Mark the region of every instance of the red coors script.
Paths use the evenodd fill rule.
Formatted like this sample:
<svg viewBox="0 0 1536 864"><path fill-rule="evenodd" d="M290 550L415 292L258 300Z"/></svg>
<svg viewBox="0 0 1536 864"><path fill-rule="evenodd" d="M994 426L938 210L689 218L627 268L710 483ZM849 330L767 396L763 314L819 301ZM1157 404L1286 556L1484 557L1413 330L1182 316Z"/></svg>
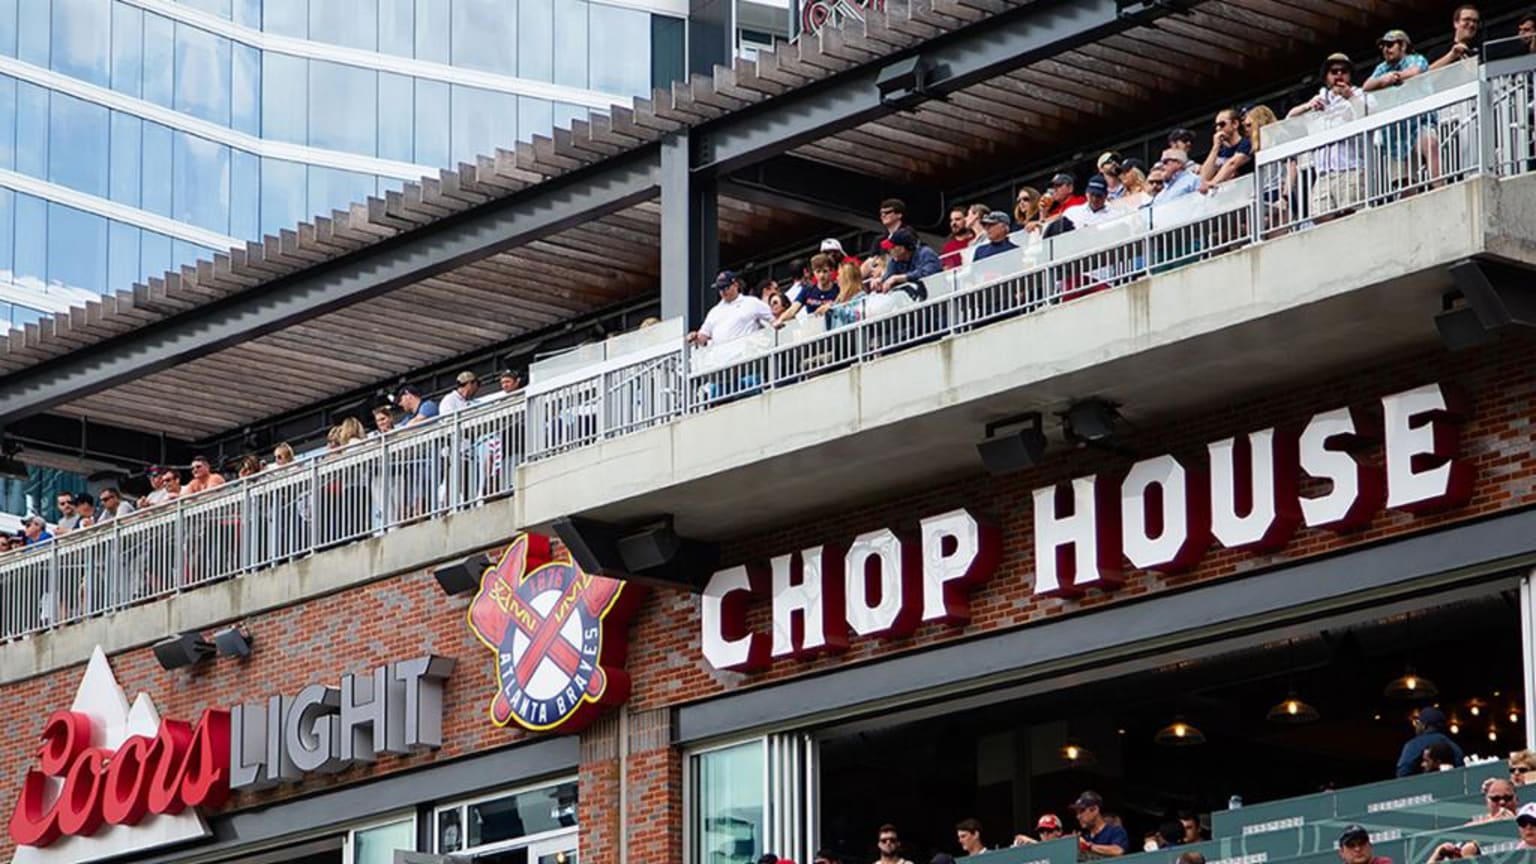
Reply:
<svg viewBox="0 0 1536 864"><path fill-rule="evenodd" d="M131 736L116 751L92 746L92 722L86 714L63 710L51 714L42 733L38 769L29 769L9 825L10 838L18 845L45 847L64 836L90 836L104 824L135 825L148 814L177 814L188 808L218 808L229 798L230 715L225 709L206 709L195 728L181 721L163 720L155 737ZM64 782L57 796L50 802L50 777Z"/></svg>

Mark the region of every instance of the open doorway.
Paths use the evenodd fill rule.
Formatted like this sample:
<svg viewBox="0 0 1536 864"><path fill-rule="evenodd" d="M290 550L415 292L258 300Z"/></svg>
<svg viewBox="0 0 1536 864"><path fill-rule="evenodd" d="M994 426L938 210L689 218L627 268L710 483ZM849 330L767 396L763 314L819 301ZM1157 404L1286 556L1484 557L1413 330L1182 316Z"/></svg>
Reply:
<svg viewBox="0 0 1536 864"><path fill-rule="evenodd" d="M975 698L893 714L889 721L865 720L820 734L820 842L850 860L874 860L876 831L885 822L899 827L911 860L924 861L936 851L955 851L954 823L966 817L980 820L988 846L1007 845L1016 831L1032 832L1038 816L1054 812L1073 831L1070 804L1082 790L1096 790L1129 831L1136 852L1144 836L1181 811L1202 816L1227 807L1233 795L1252 803L1391 778L1417 709L1436 704L1450 717L1452 735L1468 753L1501 756L1524 746L1522 635L1517 592L1504 591L1456 598L1432 598L1389 612L1360 612L1243 647L1174 662L1022 697ZM1178 720L1202 743L1177 747L1156 738ZM1388 698L1384 691L1413 668L1418 698ZM1291 718L1270 715L1293 691L1300 701ZM1316 720L1300 723L1282 721L1303 718L1315 708Z"/></svg>

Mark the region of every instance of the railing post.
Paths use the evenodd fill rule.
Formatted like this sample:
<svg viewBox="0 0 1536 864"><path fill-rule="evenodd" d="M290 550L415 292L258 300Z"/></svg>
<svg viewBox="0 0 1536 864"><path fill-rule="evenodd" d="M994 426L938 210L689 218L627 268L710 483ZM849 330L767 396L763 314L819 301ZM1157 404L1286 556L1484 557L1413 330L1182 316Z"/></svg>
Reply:
<svg viewBox="0 0 1536 864"><path fill-rule="evenodd" d="M58 542L56 538L49 546L48 580L50 584L47 594L51 601L53 608L49 617L54 625L58 624L63 617L66 607L63 602L62 593L64 589L59 560Z"/></svg>
<svg viewBox="0 0 1536 864"><path fill-rule="evenodd" d="M184 586L186 573L185 567L186 563L185 545L186 539L184 508L184 499L178 497L174 503L173 529L172 568L174 584L177 590Z"/></svg>
<svg viewBox="0 0 1536 864"><path fill-rule="evenodd" d="M256 519L253 513L251 483L249 478L245 478L241 483L240 515L235 526L237 533L239 568L241 572L248 572L254 569L253 552L253 538Z"/></svg>
<svg viewBox="0 0 1536 864"><path fill-rule="evenodd" d="M1478 75L1478 95L1473 108L1476 114L1470 125L1476 138L1475 149L1479 163L1476 173L1487 173L1497 176L1503 173L1498 157L1500 135L1497 128L1498 112L1494 104L1492 83L1486 76L1486 67L1480 67ZM1469 173L1473 173L1467 165L1462 167ZM1442 174L1446 173L1442 166Z"/></svg>
<svg viewBox="0 0 1536 864"><path fill-rule="evenodd" d="M381 435L379 451L380 478L378 483L379 499L374 506L379 515L378 524L374 527L381 532L391 527L391 512L390 503L392 499L391 477L392 473L390 461L392 455L389 446L391 438L387 435Z"/></svg>
<svg viewBox="0 0 1536 864"><path fill-rule="evenodd" d="M307 497L309 505L309 523L306 539L300 539L295 544L295 555L301 550L309 553L320 546L320 535L321 515L319 511L319 463L318 458L312 458L309 462Z"/></svg>
<svg viewBox="0 0 1536 864"><path fill-rule="evenodd" d="M452 512L458 510L461 504L465 458L462 436L462 410L452 414L452 427L450 431L447 464L447 478L445 512Z"/></svg>
<svg viewBox="0 0 1536 864"><path fill-rule="evenodd" d="M122 599L128 594L126 556L123 549L120 519L115 515L111 521L110 552L104 578L112 596L111 602L114 609L126 605Z"/></svg>
<svg viewBox="0 0 1536 864"><path fill-rule="evenodd" d="M596 396L597 404L594 419L595 426L593 440L595 442L605 439L609 430L608 372L601 372L596 378Z"/></svg>

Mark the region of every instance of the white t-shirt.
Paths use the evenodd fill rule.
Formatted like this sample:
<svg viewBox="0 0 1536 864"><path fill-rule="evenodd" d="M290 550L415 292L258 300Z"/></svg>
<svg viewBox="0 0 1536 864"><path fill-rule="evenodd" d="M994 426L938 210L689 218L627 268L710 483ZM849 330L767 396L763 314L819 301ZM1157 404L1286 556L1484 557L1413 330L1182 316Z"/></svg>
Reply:
<svg viewBox="0 0 1536 864"><path fill-rule="evenodd" d="M1073 226L1079 228L1101 224L1120 217L1125 213L1107 205L1101 210L1095 212L1088 204L1084 203L1067 209L1063 215L1072 222Z"/></svg>
<svg viewBox="0 0 1536 864"><path fill-rule="evenodd" d="M720 301L709 311L699 332L714 343L731 341L750 334L768 325L774 317L767 304L758 298L741 293L733 302Z"/></svg>
<svg viewBox="0 0 1536 864"><path fill-rule="evenodd" d="M439 402L439 415L447 415L460 411L468 407L468 401L455 389L446 394Z"/></svg>

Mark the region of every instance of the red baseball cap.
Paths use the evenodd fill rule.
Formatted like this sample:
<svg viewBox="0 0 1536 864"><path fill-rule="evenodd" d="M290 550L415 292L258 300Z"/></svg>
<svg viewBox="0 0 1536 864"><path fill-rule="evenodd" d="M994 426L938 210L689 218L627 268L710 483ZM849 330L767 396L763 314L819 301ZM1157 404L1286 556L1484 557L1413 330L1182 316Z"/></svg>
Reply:
<svg viewBox="0 0 1536 864"><path fill-rule="evenodd" d="M1061 830L1062 827L1059 818L1054 814L1048 813L1041 816L1037 822L1037 829Z"/></svg>

